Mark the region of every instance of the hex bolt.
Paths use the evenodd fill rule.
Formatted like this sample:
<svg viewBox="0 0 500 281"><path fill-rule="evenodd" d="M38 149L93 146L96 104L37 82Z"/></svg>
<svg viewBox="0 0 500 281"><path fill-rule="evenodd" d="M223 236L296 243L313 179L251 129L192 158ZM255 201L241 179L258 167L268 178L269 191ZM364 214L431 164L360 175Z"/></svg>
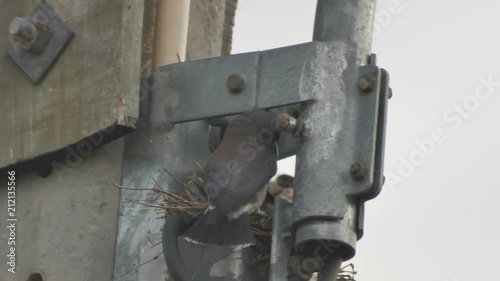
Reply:
<svg viewBox="0 0 500 281"><path fill-rule="evenodd" d="M281 113L274 119L274 130L278 132L284 131L290 133L296 137L300 137L309 138L312 130L310 126L301 119L299 118L295 118L286 113Z"/></svg>
<svg viewBox="0 0 500 281"><path fill-rule="evenodd" d="M365 92L369 92L373 90L375 86L376 82L374 77L370 75L362 75L358 82L358 86L361 91Z"/></svg>
<svg viewBox="0 0 500 281"><path fill-rule="evenodd" d="M234 93L238 93L242 91L244 87L245 81L243 77L241 75L237 74L232 74L227 78L226 85L229 90Z"/></svg>
<svg viewBox="0 0 500 281"><path fill-rule="evenodd" d="M361 164L357 163L350 166L350 174L353 179L357 181L361 181L364 180L367 174L367 169Z"/></svg>
<svg viewBox="0 0 500 281"><path fill-rule="evenodd" d="M37 27L33 23L26 19L19 17L15 17L12 21L9 27L9 34L19 41L24 44L29 44L36 40L39 34Z"/></svg>

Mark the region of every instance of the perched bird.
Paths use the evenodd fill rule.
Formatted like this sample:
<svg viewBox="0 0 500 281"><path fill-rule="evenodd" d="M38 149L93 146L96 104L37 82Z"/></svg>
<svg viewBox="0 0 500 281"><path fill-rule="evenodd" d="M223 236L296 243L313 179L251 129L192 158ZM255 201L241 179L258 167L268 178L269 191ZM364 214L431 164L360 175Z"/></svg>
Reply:
<svg viewBox="0 0 500 281"><path fill-rule="evenodd" d="M261 212L259 208L266 197L267 189L266 183L273 177L277 169L277 147L276 142L279 136L274 127L274 113L261 109L256 109L252 111L243 113L230 121L225 131L223 139L208 160L203 172L204 183L208 199L208 208L198 221L191 225L187 225L186 221L179 215L174 215L166 222L163 234L164 257L170 272L175 281L181 281L192 280L181 260L177 240L179 236L191 242L200 244L239 247L247 247L256 243L256 239L253 235L249 215L254 212Z"/></svg>
<svg viewBox="0 0 500 281"><path fill-rule="evenodd" d="M204 215L182 235L186 240L196 243L212 245L244 247L255 244L255 238L252 233L249 214L260 211L260 207L267 193L266 184L277 171L277 159L276 142L279 135L274 131L273 124L274 114L262 109L255 110L241 114L230 122L221 143L209 158L204 171L204 181L208 199L208 207Z"/></svg>

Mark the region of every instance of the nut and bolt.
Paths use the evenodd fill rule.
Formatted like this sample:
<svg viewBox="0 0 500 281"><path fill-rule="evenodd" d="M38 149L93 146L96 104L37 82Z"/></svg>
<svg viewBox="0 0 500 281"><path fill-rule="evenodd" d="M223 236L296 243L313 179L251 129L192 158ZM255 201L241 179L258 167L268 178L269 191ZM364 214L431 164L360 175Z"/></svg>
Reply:
<svg viewBox="0 0 500 281"><path fill-rule="evenodd" d="M302 137L306 138L310 137L312 129L303 120L299 118L295 118L285 113L280 113L276 118L274 124L274 129L278 132L284 131L292 134L297 137Z"/></svg>
<svg viewBox="0 0 500 281"><path fill-rule="evenodd" d="M357 181L361 181L365 179L367 175L367 169L361 164L357 163L350 166L350 174L353 179Z"/></svg>
<svg viewBox="0 0 500 281"><path fill-rule="evenodd" d="M9 33L10 37L22 47L35 53L38 54L42 53L49 43L51 39L52 35L51 29L47 26L36 20L29 17L27 18L15 17L12 21L9 27Z"/></svg>
<svg viewBox="0 0 500 281"><path fill-rule="evenodd" d="M234 93L238 93L242 91L244 89L245 81L243 77L241 75L237 74L232 74L227 78L226 85L229 90Z"/></svg>
<svg viewBox="0 0 500 281"><path fill-rule="evenodd" d="M33 43L38 37L39 33L37 27L30 21L26 19L19 17L15 17L12 21L9 27L9 34L16 39L22 44L26 44L27 45Z"/></svg>
<svg viewBox="0 0 500 281"><path fill-rule="evenodd" d="M364 92L368 92L372 91L375 87L376 83L376 81L374 77L370 75L362 75L358 82L358 86L360 90Z"/></svg>

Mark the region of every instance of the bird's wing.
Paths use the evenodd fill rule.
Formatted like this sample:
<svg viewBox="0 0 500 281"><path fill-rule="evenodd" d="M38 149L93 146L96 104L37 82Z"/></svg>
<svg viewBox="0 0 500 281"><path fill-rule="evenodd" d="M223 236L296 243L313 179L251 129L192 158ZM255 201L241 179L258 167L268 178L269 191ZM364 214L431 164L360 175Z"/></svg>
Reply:
<svg viewBox="0 0 500 281"><path fill-rule="evenodd" d="M213 175L206 178L207 187L212 187L212 190L208 190L211 205L218 209L218 212L225 215L237 209L245 204L253 198L258 191L264 187L264 186L276 172L277 168L277 161L274 151L268 152L261 151L252 161L243 161L237 157L233 158L233 163L239 163L237 164L217 168L213 167L207 169L208 175ZM219 178L214 178L217 174Z"/></svg>

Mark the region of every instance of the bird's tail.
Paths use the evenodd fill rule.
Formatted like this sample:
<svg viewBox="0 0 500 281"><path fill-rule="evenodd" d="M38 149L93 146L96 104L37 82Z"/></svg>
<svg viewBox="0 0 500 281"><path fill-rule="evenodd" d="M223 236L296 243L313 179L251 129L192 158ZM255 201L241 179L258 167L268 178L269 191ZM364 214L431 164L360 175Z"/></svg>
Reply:
<svg viewBox="0 0 500 281"><path fill-rule="evenodd" d="M178 237L187 229L188 225L184 217L180 214L173 214L166 222L163 231L162 240L163 252L165 260L171 276L172 276L174 281L188 281L193 280L186 269L180 254L178 242Z"/></svg>
<svg viewBox="0 0 500 281"><path fill-rule="evenodd" d="M255 238L253 235L250 222L250 218L248 214L243 214L236 219L230 220L225 216L220 217L213 213L215 211L208 210L201 218L185 231L182 235L188 241L199 244L223 246L242 247L246 247L257 244Z"/></svg>

